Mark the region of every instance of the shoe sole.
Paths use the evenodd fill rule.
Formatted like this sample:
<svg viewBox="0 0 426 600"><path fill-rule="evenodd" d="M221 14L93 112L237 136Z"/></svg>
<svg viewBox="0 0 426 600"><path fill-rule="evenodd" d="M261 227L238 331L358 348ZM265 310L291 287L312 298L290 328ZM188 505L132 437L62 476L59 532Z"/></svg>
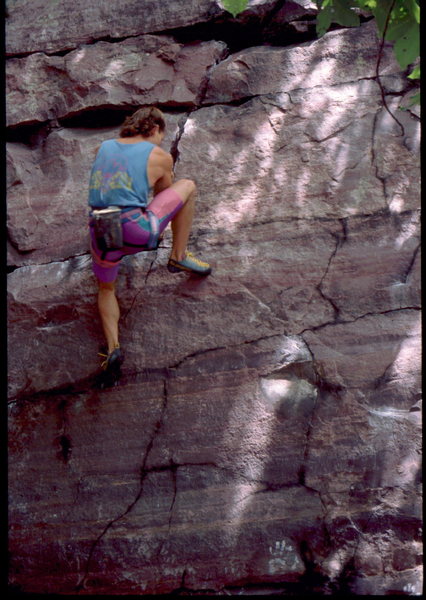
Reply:
<svg viewBox="0 0 426 600"><path fill-rule="evenodd" d="M201 276L206 276L210 274L212 270L210 269L202 271L198 271L187 267L181 266L182 267L175 266L171 264L168 264L167 267L169 271L169 272L173 273L186 272L195 274Z"/></svg>

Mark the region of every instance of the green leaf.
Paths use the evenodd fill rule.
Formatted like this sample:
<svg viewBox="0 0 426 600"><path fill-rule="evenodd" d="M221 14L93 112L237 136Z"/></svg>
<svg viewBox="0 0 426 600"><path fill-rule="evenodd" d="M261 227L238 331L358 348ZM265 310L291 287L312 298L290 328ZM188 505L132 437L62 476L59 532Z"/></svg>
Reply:
<svg viewBox="0 0 426 600"><path fill-rule="evenodd" d="M246 9L248 2L248 0L222 0L222 2L224 9L231 13L233 17L235 17Z"/></svg>
<svg viewBox="0 0 426 600"><path fill-rule="evenodd" d="M420 79L420 65L417 65L413 70L407 77L414 80L416 79Z"/></svg>
<svg viewBox="0 0 426 600"><path fill-rule="evenodd" d="M393 24L390 26L385 38L390 41L394 41L394 51L397 60L402 69L406 68L416 60L420 52L420 32L419 27L416 21L407 19L397 24Z"/></svg>
<svg viewBox="0 0 426 600"><path fill-rule="evenodd" d="M316 31L318 36L324 35L332 23L336 23L346 27L359 26L360 23L359 18L354 11L350 9L346 0L323 0L320 11L317 17Z"/></svg>
<svg viewBox="0 0 426 600"><path fill-rule="evenodd" d="M419 3L415 0L406 0L410 14L411 14L418 24L420 24L420 7Z"/></svg>
<svg viewBox="0 0 426 600"><path fill-rule="evenodd" d="M377 4L377 0L354 0L354 5L355 3L357 7L362 9L371 11L375 8Z"/></svg>
<svg viewBox="0 0 426 600"><path fill-rule="evenodd" d="M316 27L316 31L318 36L320 37L324 35L330 27L332 20L332 14L331 10L332 6L330 6L331 2L330 0L324 0L323 4L317 16Z"/></svg>
<svg viewBox="0 0 426 600"><path fill-rule="evenodd" d="M382 37L390 9L392 5L393 0L380 0L375 3L375 6L371 5L371 10L375 18L378 31L380 37Z"/></svg>

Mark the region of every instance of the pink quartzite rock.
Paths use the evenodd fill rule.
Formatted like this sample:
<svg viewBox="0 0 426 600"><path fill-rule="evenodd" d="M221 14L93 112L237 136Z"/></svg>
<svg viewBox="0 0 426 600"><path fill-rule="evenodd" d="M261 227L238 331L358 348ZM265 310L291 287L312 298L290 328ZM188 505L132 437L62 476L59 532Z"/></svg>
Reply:
<svg viewBox="0 0 426 600"><path fill-rule="evenodd" d="M220 0L156 0L120 0L114 3L85 0L63 0L46 4L43 0L34 0L31 6L33 19L29 20L25 17L26 0L9 0L6 13L6 55L24 54L41 51L51 53L74 49L80 45L103 39L119 39L211 22L218 17L231 19L231 14L224 10ZM237 17L237 21L244 23L248 19L263 19L269 15L274 16L277 0L248 0L248 8ZM280 21L286 22L286 12L299 16L315 14L313 2L306 0L293 0L284 15L280 15Z"/></svg>
<svg viewBox="0 0 426 600"><path fill-rule="evenodd" d="M26 521L29 527L14 530L12 552L25 545L27 549L14 561L13 569L28 563L23 584L34 590L55 590L62 583L62 591L72 592L82 578L90 550L87 534L94 540L111 520L116 520L113 528L99 540L91 560L86 589L106 590L116 581L115 590L163 593L178 588L182 578L182 554L188 560L186 583L189 587L211 589L251 577L269 582L283 576L293 581L305 571L300 552L301 531L311 530L311 547L315 553L324 542L319 519L324 512L317 494L298 485L293 463L288 457L294 453L298 465L303 458L303 442L289 443L291 432L285 433L285 420L277 416L270 395L262 395L255 369L216 369L215 374L199 374L196 380L178 376L168 381L134 382L125 387L81 395L75 403L62 398L13 408L14 422L12 433L17 433L24 422L28 424L24 437L16 436L13 453L21 459L9 465L23 474L27 469L32 456L44 456L47 444L50 452L39 469L26 506L16 501L24 489L21 483L16 486L11 506L13 521ZM241 349L247 360L267 367L276 361L276 342L288 349L287 360L310 358L302 346L289 339L276 339ZM28 506L49 491L50 501L45 507L44 528L40 534L38 552L31 540L31 527L37 527L38 517L28 512ZM290 418L303 439L311 412L313 407ZM270 476L273 463L275 478L279 471L290 484L274 490ZM58 569L38 570L38 560L51 564L54 555ZM60 573L64 560L70 560L65 581ZM121 577L124 559L127 563L128 578ZM59 473L64 469L70 471L66 483ZM186 436L183 448L176 436ZM31 555L39 557L28 565ZM64 421L57 421L58 410ZM87 530L86 519L93 523ZM115 558L118 548L122 558Z"/></svg>
<svg viewBox="0 0 426 600"><path fill-rule="evenodd" d="M88 212L87 198L90 169L101 141L118 136L118 128L90 129L79 129L59 129L52 132L43 146L31 148L23 144L11 143L7 145L8 179L8 208L9 260L11 264L35 264L52 260L57 260L88 252L88 231L86 227ZM167 136L164 141L164 148L169 149L178 131L179 116L167 115Z"/></svg>
<svg viewBox="0 0 426 600"><path fill-rule="evenodd" d="M85 45L63 57L46 55L40 52L25 58L10 59L7 64L7 125L50 121L90 109L112 106L116 108L155 103L171 106L195 106L206 75L207 69L223 56L226 48L225 43L212 41L185 46L174 42L172 38L146 35L115 43L99 42L95 45Z"/></svg>
<svg viewBox="0 0 426 600"><path fill-rule="evenodd" d="M360 27L328 33L316 41L284 48L261 46L241 50L220 63L212 72L204 101L209 104L228 102L261 94L278 93L324 85L329 86L374 77L375 73L379 43L375 33L376 26L374 21ZM386 47L380 70L381 75L397 75L400 70L390 48Z"/></svg>
<svg viewBox="0 0 426 600"><path fill-rule="evenodd" d="M14 0L8 2L6 28L6 52L10 55L42 51L50 53L72 49L83 43L88 43L104 38L122 38L190 25L208 20L213 16L220 14L224 11L216 0L178 0L159 2L155 0L123 0L113 3L83 0L65 0L47 3L43 0L34 0L31 6L32 20L26 18L26 0Z"/></svg>
<svg viewBox="0 0 426 600"><path fill-rule="evenodd" d="M362 316L370 312L420 306L419 253L420 242L419 237L419 214L407 211L399 215L381 216L348 220L345 235L336 245L336 251L330 262L327 272L321 284L321 290L325 297L332 298L341 320L349 320ZM356 271L357 277L352 276Z"/></svg>
<svg viewBox="0 0 426 600"><path fill-rule="evenodd" d="M390 154L384 142L390 135L375 125L380 104L380 90L374 81L365 81L259 97L238 107L218 106L201 109L190 115L180 140L177 173L198 180L200 191L200 210L203 227L213 226L233 232L253 221L267 222L287 218L342 218L358 214L369 214L390 205L396 213L417 207L419 195L418 167L419 156L415 148L409 150L404 145L404 140L411 139L418 133L419 122L410 112L401 117L406 129L405 136L391 137L394 154ZM399 156L405 172L404 201L399 200L401 195L396 182L383 189L382 181L377 177L378 165L395 165L395 155ZM210 169L200 177L200 165L209 163ZM193 152L195 142L199 149Z"/></svg>
<svg viewBox="0 0 426 600"><path fill-rule="evenodd" d="M285 32L312 31L315 11L310 0L252 0L244 14L233 20L219 2L148 1L23 3L10 1L7 29L11 89L8 101L11 140L7 147L8 274L9 583L14 594L143 595L395 595L421 595L421 357L419 207L419 111L408 106L413 89L386 46L381 68L386 101L399 123L386 111L375 73L377 42L374 21L359 28L335 30L318 40L286 47L251 47L224 58L225 45L215 37L229 26L240 28L241 40L256 20L263 33L284 26ZM194 178L198 191L189 248L214 266L208 278L169 273L166 267L173 240L168 229L159 249L123 259L116 285L120 311L120 341L126 358L118 386L100 387L100 351L104 340L96 304L97 284L91 269L87 235L87 181L95 150L102 140L116 136L119 118L147 100L165 108L167 127L163 148L174 151L176 176ZM207 27L164 32L198 23L215 24L210 41L194 41Z"/></svg>

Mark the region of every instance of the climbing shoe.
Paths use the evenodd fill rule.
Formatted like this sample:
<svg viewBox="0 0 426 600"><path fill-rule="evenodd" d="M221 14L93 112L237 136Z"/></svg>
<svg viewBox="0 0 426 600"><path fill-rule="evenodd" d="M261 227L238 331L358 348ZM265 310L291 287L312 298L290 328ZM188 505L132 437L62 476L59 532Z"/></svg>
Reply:
<svg viewBox="0 0 426 600"><path fill-rule="evenodd" d="M172 273L182 272L190 272L199 275L205 276L210 274L212 270L209 264L198 259L194 256L191 252L187 251L185 257L182 261L176 261L170 258L167 266L168 270Z"/></svg>
<svg viewBox="0 0 426 600"><path fill-rule="evenodd" d="M105 357L105 360L101 363L101 367L104 372L113 375L120 375L121 364L123 363L124 357L120 347L116 347L113 351L106 355L101 353L99 353L100 356Z"/></svg>

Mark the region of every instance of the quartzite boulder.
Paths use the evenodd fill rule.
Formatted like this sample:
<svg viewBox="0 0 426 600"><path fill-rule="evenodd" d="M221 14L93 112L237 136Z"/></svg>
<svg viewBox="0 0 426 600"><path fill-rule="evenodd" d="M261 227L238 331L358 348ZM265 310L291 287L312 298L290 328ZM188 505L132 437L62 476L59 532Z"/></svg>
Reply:
<svg viewBox="0 0 426 600"><path fill-rule="evenodd" d="M212 23L216 19L231 19L230 13L225 11L221 0L177 0L160 2L156 0L120 0L114 3L94 2L87 0L63 0L46 4L43 0L34 0L31 6L32 20L26 17L26 0L8 0L6 10L6 54L10 56L37 52L58 53L73 49L82 44L92 43L101 40L118 40L143 34L160 32L202 24ZM248 5L245 11L235 19L243 24L247 19L261 21L269 16L273 19L279 2L275 0L248 0ZM315 14L318 10L310 0L292 0L285 11L279 11L278 21L284 23L291 19Z"/></svg>
<svg viewBox="0 0 426 600"><path fill-rule="evenodd" d="M40 52L53 53L73 49L82 44L91 43L97 40L132 37L140 34L157 32L169 29L192 25L196 23L207 21L213 16L224 12L217 0L174 0L170 2L159 2L155 0L121 0L115 3L93 2L86 0L65 0L47 3L43 0L34 0L31 5L31 19L27 18L27 4L25 0L8 0L7 5L6 42L6 53L10 55Z"/></svg>
<svg viewBox="0 0 426 600"><path fill-rule="evenodd" d="M118 128L91 128L55 128L47 137L43 145L31 146L16 142L7 144L8 188L8 220L7 218L9 264L23 265L36 264L65 258L86 253L88 249L88 228L82 225L87 223L88 209L87 201L90 166L101 143L106 139L118 137ZM163 145L169 149L179 131L179 115L167 115L167 135Z"/></svg>
<svg viewBox="0 0 426 600"><path fill-rule="evenodd" d="M7 88L8 100L7 125L50 121L90 109L110 107L119 108L155 103L170 106L192 107L196 105L208 68L223 57L226 49L225 43L214 41L185 46L174 42L172 38L148 35L128 39L117 43L100 42L95 45L86 45L63 56L47 56L43 53L36 53L24 58L10 59L7 64Z"/></svg>
<svg viewBox="0 0 426 600"><path fill-rule="evenodd" d="M244 49L235 53L217 65L212 71L204 102L209 104L214 103L224 103L263 94L276 94L282 92L324 85L330 86L375 77L379 42L376 35L376 25L374 21L355 28L331 32L316 41L283 48L263 46ZM380 73L391 87L401 88L401 80L400 68L390 48L385 46L380 66Z"/></svg>
<svg viewBox="0 0 426 600"><path fill-rule="evenodd" d="M251 594L421 594L420 438L421 434L420 378L419 113L408 105L412 89L386 45L381 65L386 101L399 123L386 111L375 72L378 43L374 22L329 33L320 39L287 47L262 46L243 49L225 59L226 46L217 35L229 25L249 28L257 21L262 37L282 23L294 23L292 32L312 30L316 7L309 1L252 0L244 14L233 20L219 2L60 2L28 4L9 1L7 31L9 89L8 199L9 273L8 284L10 586L13 592L52 594ZM172 240L168 230L159 250L123 258L116 287L121 311L120 338L126 356L120 385L102 389L98 379L102 335L96 303L97 288L88 253L87 183L94 152L102 140L117 136L119 120L144 101L162 105L168 125L163 147L174 152L176 176L195 178L199 192L189 247L214 265L208 279L170 274L166 268ZM209 41L205 35L209 24L214 25ZM396 110L399 100L410 110Z"/></svg>
<svg viewBox="0 0 426 600"><path fill-rule="evenodd" d="M415 136L419 125L415 116L408 112L401 119L405 126L404 136L387 132L379 125L383 120L380 104L380 89L374 81L365 80L357 82L266 96L250 100L238 107L220 105L201 109L191 114L184 127L180 141L177 173L194 178L199 184L199 212L202 225L206 228L210 225L234 232L248 223L281 220L285 218L343 218L358 214L368 214L385 209L388 204L395 213L415 208L419 192L418 170L419 158L416 148L408 150L404 143ZM391 178L392 167L404 173L403 186ZM210 169L199 178L200 165L209 163ZM395 155L388 151L387 141L392 144ZM192 152L196 140L199 152ZM396 153L402 166L397 165ZM381 182L386 179L385 191Z"/></svg>

